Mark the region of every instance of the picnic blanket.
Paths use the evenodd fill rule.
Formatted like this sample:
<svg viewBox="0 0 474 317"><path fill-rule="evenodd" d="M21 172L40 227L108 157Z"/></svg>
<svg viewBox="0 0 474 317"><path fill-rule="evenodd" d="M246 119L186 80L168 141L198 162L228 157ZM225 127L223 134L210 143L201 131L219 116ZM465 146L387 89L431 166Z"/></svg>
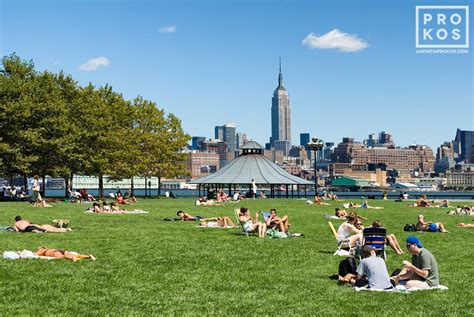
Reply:
<svg viewBox="0 0 474 317"><path fill-rule="evenodd" d="M58 259L54 257L43 256L39 256L35 254L35 253L29 250L24 250L20 251L4 251L3 254L3 258L7 260L28 259L42 259L47 260Z"/></svg>
<svg viewBox="0 0 474 317"><path fill-rule="evenodd" d="M443 291L449 289L447 286L441 285L436 286L428 288L414 288L408 289L403 285L398 285L394 288L386 290L378 289L374 289L363 287L354 287L355 292L366 291L392 292L403 293L408 293L416 291L422 291L438 289Z"/></svg>

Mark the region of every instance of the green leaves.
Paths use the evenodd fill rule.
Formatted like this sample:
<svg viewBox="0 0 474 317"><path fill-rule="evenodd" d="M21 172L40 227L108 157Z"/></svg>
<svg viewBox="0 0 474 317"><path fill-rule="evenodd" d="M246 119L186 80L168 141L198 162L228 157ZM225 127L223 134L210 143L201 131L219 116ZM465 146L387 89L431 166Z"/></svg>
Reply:
<svg viewBox="0 0 474 317"><path fill-rule="evenodd" d="M146 100L139 96L132 102L126 100L108 85L97 88L91 84L81 88L72 77L62 73L36 72L33 62L22 60L14 54L3 58L0 73L0 146L1 161L0 174L8 175L23 174L34 174L69 177L69 174L106 175L114 179L128 178L139 175L169 177L186 174L185 157L177 152L187 144L190 137L183 132L180 120L172 114L166 115L164 109L159 109L154 102Z"/></svg>

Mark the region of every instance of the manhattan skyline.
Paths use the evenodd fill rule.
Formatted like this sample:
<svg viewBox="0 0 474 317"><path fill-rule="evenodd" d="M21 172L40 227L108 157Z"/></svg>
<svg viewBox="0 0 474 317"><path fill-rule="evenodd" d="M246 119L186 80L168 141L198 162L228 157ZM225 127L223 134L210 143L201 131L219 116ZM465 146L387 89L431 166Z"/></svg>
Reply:
<svg viewBox="0 0 474 317"><path fill-rule="evenodd" d="M474 131L473 102L473 60L471 51L467 54L415 54L415 6L425 4L421 1L365 1L357 3L346 1L263 1L256 4L249 1L156 1L41 1L1 1L1 32L0 51L2 56L16 52L21 58L33 60L38 70L61 71L70 74L82 84L111 85L128 99L141 95L181 118L185 131L191 135L211 137L214 126L233 121L239 131L263 145L271 135L271 101L278 73L278 60L281 55L286 88L290 93L292 113L292 144L298 144L299 133L307 132L324 140L338 143L346 136L361 141L371 133L385 131L391 133L397 146L407 146L414 142L431 146L435 150L442 142L453 140L457 128ZM433 1L429 4L446 4L441 1Z"/></svg>

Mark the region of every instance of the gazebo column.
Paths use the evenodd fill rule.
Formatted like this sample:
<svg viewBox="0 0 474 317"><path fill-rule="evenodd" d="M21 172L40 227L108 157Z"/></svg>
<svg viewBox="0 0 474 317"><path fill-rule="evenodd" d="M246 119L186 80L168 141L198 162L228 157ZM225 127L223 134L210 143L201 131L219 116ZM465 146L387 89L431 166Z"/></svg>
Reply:
<svg viewBox="0 0 474 317"><path fill-rule="evenodd" d="M198 196L201 197L201 184L198 184Z"/></svg>
<svg viewBox="0 0 474 317"><path fill-rule="evenodd" d="M231 193L232 191L231 188L232 190L232 186L230 183L228 186L228 196L231 197Z"/></svg>
<svg viewBox="0 0 474 317"><path fill-rule="evenodd" d="M289 198L289 187L287 183L286 186L286 198Z"/></svg>
<svg viewBox="0 0 474 317"><path fill-rule="evenodd" d="M297 193L298 191L297 195L299 199L300 197L300 186L298 183L297 188Z"/></svg>
<svg viewBox="0 0 474 317"><path fill-rule="evenodd" d="M294 187L295 186L291 185L291 197L294 198Z"/></svg>

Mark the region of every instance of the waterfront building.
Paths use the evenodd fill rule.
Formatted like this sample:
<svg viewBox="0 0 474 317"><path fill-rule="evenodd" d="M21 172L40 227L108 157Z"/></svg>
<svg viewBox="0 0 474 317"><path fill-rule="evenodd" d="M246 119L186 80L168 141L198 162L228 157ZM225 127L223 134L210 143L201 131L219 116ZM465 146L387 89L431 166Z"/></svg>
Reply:
<svg viewBox="0 0 474 317"><path fill-rule="evenodd" d="M446 187L448 188L463 189L467 189L471 190L474 189L474 172L470 170L468 171L447 171L446 174Z"/></svg>
<svg viewBox="0 0 474 317"><path fill-rule="evenodd" d="M220 157L218 153L208 151L204 152L198 152L194 151L189 153L188 152L187 166L187 170L191 175L192 179L208 175L215 172L219 169L220 165Z"/></svg>
<svg viewBox="0 0 474 317"><path fill-rule="evenodd" d="M284 155L287 156L291 145L291 116L290 101L288 93L283 84L283 78L281 70L281 59L280 64L278 80L278 85L273 94L271 112L271 137L269 146L279 150L283 151Z"/></svg>

